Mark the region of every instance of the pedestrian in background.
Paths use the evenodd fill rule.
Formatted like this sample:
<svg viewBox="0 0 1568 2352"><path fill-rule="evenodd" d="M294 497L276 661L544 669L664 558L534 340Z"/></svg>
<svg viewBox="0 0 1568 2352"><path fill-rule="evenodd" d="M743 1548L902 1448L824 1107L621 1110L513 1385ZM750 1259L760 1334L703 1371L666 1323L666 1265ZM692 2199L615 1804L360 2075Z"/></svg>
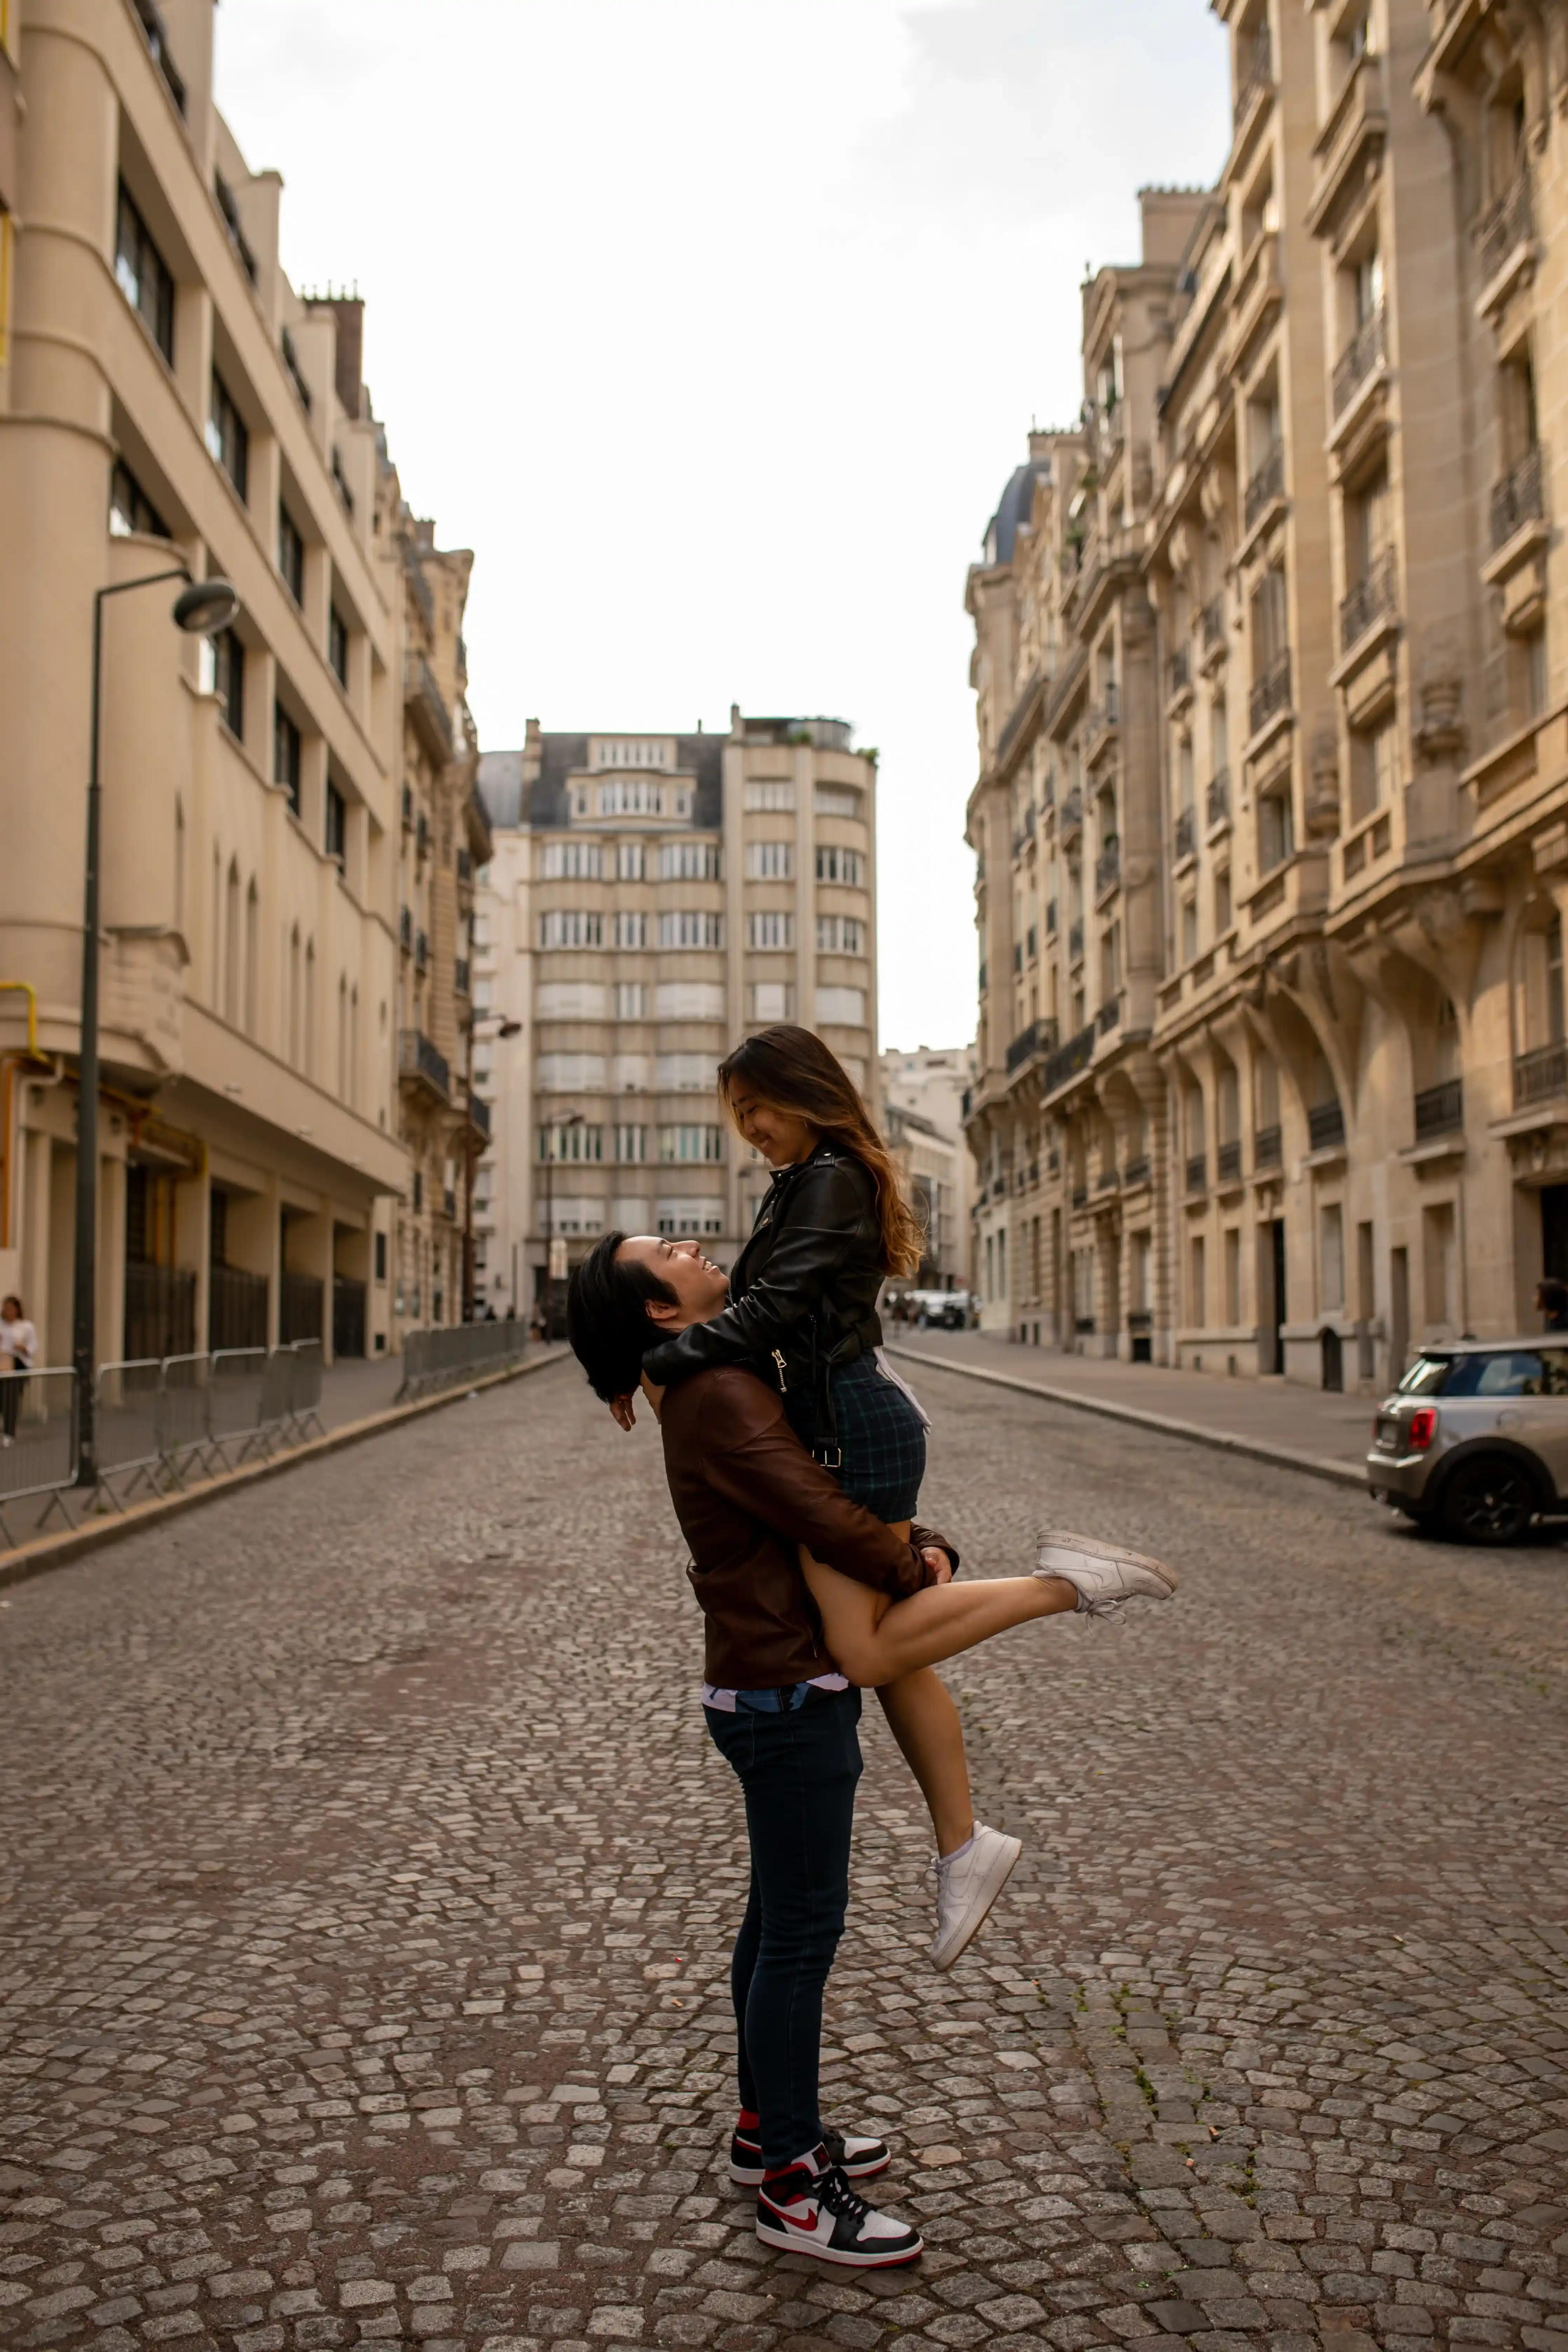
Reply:
<svg viewBox="0 0 1568 2352"><path fill-rule="evenodd" d="M8 1448L14 1442L26 1374L30 1371L37 1358L37 1339L35 1328L26 1316L22 1299L11 1294L0 1301L0 1444Z"/></svg>
<svg viewBox="0 0 1568 2352"><path fill-rule="evenodd" d="M1568 1329L1568 1283L1557 1278L1547 1276L1538 1282L1535 1292L1535 1307L1543 1318L1544 1328L1550 1331Z"/></svg>

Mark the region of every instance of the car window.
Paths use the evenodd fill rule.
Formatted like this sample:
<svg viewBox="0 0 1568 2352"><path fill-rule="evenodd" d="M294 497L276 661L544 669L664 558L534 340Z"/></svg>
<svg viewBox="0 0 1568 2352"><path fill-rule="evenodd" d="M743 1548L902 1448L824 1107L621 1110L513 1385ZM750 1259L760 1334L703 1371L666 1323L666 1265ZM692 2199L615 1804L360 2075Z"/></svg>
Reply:
<svg viewBox="0 0 1568 2352"><path fill-rule="evenodd" d="M1568 1398L1568 1349L1550 1349L1542 1351L1544 1374L1542 1393L1555 1398Z"/></svg>
<svg viewBox="0 0 1568 2352"><path fill-rule="evenodd" d="M1433 1394L1442 1391L1454 1360L1423 1355L1408 1368L1399 1383L1399 1392L1405 1394Z"/></svg>
<svg viewBox="0 0 1568 2352"><path fill-rule="evenodd" d="M1532 1350L1511 1350L1457 1358L1444 1392L1448 1396L1530 1397L1548 1392L1546 1370L1542 1354Z"/></svg>

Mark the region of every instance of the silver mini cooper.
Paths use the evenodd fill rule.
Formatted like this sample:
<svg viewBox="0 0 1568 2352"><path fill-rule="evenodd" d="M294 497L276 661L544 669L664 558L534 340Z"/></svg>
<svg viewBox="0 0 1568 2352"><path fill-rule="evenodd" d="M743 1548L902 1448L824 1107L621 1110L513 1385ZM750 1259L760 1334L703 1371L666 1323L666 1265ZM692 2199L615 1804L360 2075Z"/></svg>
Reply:
<svg viewBox="0 0 1568 2352"><path fill-rule="evenodd" d="M1366 1474L1373 1496L1453 1539L1494 1546L1519 1542L1536 1519L1568 1508L1568 1332L1500 1341L1465 1341L1422 1348L1394 1391L1378 1408Z"/></svg>

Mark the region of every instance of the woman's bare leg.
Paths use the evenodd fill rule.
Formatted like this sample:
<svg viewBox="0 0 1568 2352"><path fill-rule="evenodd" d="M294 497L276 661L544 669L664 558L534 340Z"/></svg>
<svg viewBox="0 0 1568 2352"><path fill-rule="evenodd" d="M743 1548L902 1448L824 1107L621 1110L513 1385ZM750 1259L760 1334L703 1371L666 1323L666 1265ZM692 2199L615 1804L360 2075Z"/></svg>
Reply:
<svg viewBox="0 0 1568 2352"><path fill-rule="evenodd" d="M1036 1577L968 1580L933 1587L895 1601L818 1562L802 1548L802 1567L823 1620L828 1648L850 1681L863 1687L879 1687L958 1654L1007 1629L1038 1617L1077 1610L1079 1597L1074 1588L1062 1579Z"/></svg>
<svg viewBox="0 0 1568 2352"><path fill-rule="evenodd" d="M939 1856L945 1856L968 1843L973 1832L974 1823L961 1720L951 1695L936 1672L928 1666L877 1688L877 1695L890 1729L924 1798L932 1820Z"/></svg>

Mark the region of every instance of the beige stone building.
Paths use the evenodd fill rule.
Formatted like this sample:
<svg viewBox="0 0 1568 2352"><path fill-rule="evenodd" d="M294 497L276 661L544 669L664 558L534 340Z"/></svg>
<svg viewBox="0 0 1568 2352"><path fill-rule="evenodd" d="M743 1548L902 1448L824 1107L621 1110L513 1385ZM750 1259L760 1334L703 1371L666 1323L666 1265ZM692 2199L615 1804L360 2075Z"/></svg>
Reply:
<svg viewBox="0 0 1568 2352"><path fill-rule="evenodd" d="M1144 194L1142 264L1100 273L1084 290L1084 416L1071 432L1035 436L971 577L982 772L969 806L985 969L970 1132L983 1192L974 1224L987 1323L1034 1341L1330 1385L1382 1384L1421 1337L1529 1328L1534 1279L1568 1269L1568 1046L1564 1043L1562 911L1568 894L1568 654L1555 639L1552 517L1566 489L1553 415L1568 397L1558 333L1568 256L1563 110L1568 9L1445 0L1215 0L1231 33L1234 142L1213 192Z"/></svg>
<svg viewBox="0 0 1568 2352"><path fill-rule="evenodd" d="M174 630L170 585L117 596L103 607L103 885L99 1348L103 1360L314 1335L373 1352L394 1343L391 1205L405 1186L396 1037L410 1014L397 939L405 864L399 804L405 687L404 608L411 580L381 435L362 382L359 303L298 295L279 268L279 176L249 170L212 101L214 0L8 0L0 75L0 979L28 983L37 1008L30 1055L20 995L0 994L0 1285L23 1292L53 1363L68 1360L84 834L95 591L175 564L233 580L243 607L231 630L202 645ZM418 778L437 836L458 787ZM458 896L426 928L459 937ZM437 689L451 712L461 683L448 663ZM472 741L440 768L458 774Z"/></svg>
<svg viewBox="0 0 1568 2352"><path fill-rule="evenodd" d="M396 1224L395 1314L400 1329L465 1320L466 1250L470 1241L475 1167L489 1138L489 1109L474 1089L473 913L477 874L490 855L490 833L477 792L478 742L465 697L467 665L462 626L472 557L468 551L437 551L432 524L410 517L400 502L386 520L401 549L404 585L398 944L399 968L397 1055L400 1134L410 1163Z"/></svg>
<svg viewBox="0 0 1568 2352"><path fill-rule="evenodd" d="M972 1163L963 1131L963 1097L973 1076L971 1048L920 1048L886 1050L879 1055L881 1113L886 1133L925 1225L928 1246L918 1280L924 1287L952 1290L970 1287Z"/></svg>
<svg viewBox="0 0 1568 2352"><path fill-rule="evenodd" d="M747 719L734 709L729 734L552 734L531 724L522 751L484 755L479 782L496 845L479 908L493 1014L520 1024L519 1037L497 1044L489 1066L498 1117L483 1223L487 1291L532 1310L556 1240L557 1270L613 1226L701 1237L721 1257L732 1257L748 1231L768 1171L721 1119L713 1073L729 1045L751 1029L785 1019L816 1028L876 1100L875 756L853 751L850 728L837 719Z"/></svg>

